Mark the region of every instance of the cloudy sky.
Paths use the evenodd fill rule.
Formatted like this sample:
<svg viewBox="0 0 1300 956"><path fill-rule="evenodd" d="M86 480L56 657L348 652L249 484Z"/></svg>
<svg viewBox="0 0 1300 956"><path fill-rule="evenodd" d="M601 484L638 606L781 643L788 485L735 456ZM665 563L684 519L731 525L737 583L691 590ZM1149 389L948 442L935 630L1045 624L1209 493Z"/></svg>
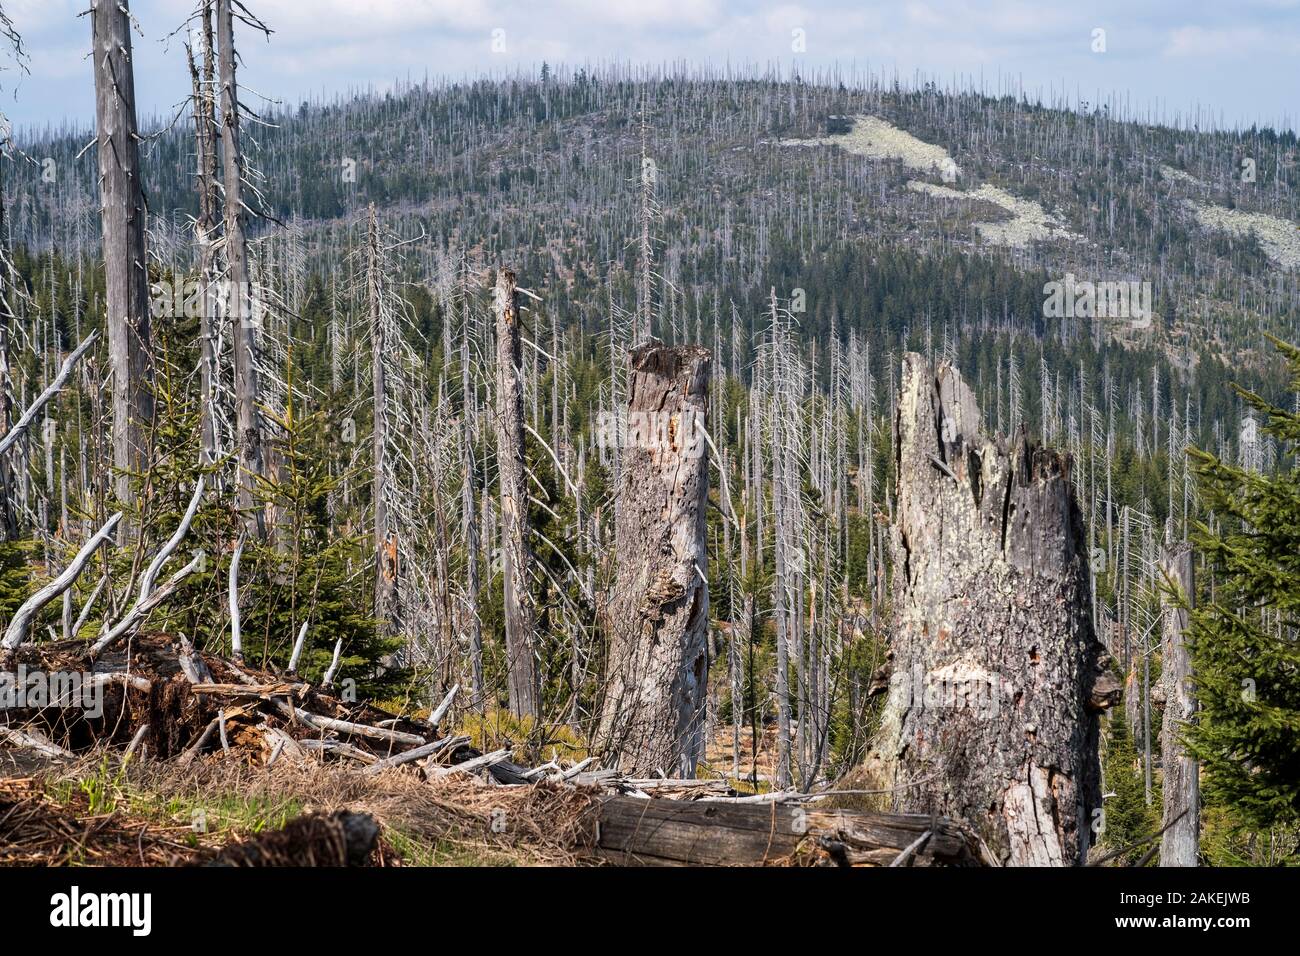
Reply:
<svg viewBox="0 0 1300 956"><path fill-rule="evenodd" d="M294 104L306 96L390 85L395 78L447 75L455 78L537 69L543 61L574 67L613 61L658 64L676 61L738 66L771 64L808 71L833 64L910 78L918 71L943 83L966 77L992 91L1010 77L1032 93L1057 91L1092 102L1112 92L1127 93L1131 104L1171 114L1200 108L1230 124L1260 123L1295 128L1300 117L1300 0L1106 0L1095 4L1060 0L855 0L393 0L244 0L275 32L269 45L244 30L242 82L260 93ZM89 17L77 17L90 0L0 0L30 50L30 75L20 77L11 67L0 73L0 108L18 125L90 121L94 104L89 63ZM137 94L144 111L168 114L190 85L179 39L165 40L191 12L196 0L130 0L143 35L135 37Z"/></svg>

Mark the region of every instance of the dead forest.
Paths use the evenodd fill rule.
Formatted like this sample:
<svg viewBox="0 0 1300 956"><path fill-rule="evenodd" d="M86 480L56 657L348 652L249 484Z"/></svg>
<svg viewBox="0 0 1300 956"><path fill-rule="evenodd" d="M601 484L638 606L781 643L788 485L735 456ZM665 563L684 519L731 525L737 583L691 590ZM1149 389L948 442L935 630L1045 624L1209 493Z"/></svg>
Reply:
<svg viewBox="0 0 1300 956"><path fill-rule="evenodd" d="M1298 341L1295 134L1217 129L1203 117L1128 115L1122 102L1077 106L865 76L673 75L619 68L404 86L300 105L260 101L240 73L276 39L251 0L199 0L185 23L137 23L126 0L92 0L83 21L94 80L95 126L1 131L0 251L0 864L66 863L77 832L90 863L392 865L507 862L620 865L1106 866L1276 864L1300 853L1294 760L1295 603L1235 587L1231 534L1261 529L1274 545L1265 578L1293 571L1294 522L1245 522L1206 488L1238 474L1258 500L1295 502L1300 377L1282 343ZM1134 320L1049 314L1045 287L1090 275L1154 285L1154 305ZM132 44L164 38L191 80L175 117L137 111ZM1271 789L1254 803L1224 767L1243 749L1225 700L1283 728L1254 756ZM1201 612L1231 613L1277 645L1232 659ZM944 171L908 157L916 142L952 152L971 196L956 196ZM1 8L6 93L30 52ZM1259 188L1247 191L1232 173L1242 154L1258 160ZM1210 207L1261 217L1244 232L1205 212ZM226 820L209 809L233 793L245 802ZM898 156L871 153L905 130Z"/></svg>

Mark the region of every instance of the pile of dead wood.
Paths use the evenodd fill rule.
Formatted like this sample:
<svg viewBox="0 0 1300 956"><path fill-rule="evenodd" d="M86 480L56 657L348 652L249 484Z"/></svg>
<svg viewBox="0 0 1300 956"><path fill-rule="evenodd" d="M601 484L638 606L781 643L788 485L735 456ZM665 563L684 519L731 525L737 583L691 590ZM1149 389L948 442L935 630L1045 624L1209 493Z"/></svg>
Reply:
<svg viewBox="0 0 1300 956"><path fill-rule="evenodd" d="M157 760L189 763L210 752L260 765L312 755L351 761L371 772L411 763L431 777L460 764L466 770L498 767L503 782L524 782L504 751L483 755L469 746L469 737L438 734L438 724L450 708L455 690L427 718L399 717L365 704L351 704L293 676L262 671L196 650L184 640L176 641L165 635L146 635L91 660L81 642L21 646L8 669L13 683L23 683L31 674L59 675L65 686L77 687L71 699L40 700L36 706L6 707L0 741L53 758L67 758L96 746L119 747Z"/></svg>
<svg viewBox="0 0 1300 956"><path fill-rule="evenodd" d="M53 762L101 748L186 767L198 761L234 761L258 767L322 761L354 767L357 774L415 773L432 782L469 773L491 787L563 787L585 798L584 825L573 828L576 857L625 865L980 865L991 861L969 829L944 818L817 809L828 794L740 794L724 780L638 777L598 767L592 757L565 767L557 758L532 768L515 763L508 748L482 753L466 737L439 729L455 698L456 687L425 718L395 716L371 705L349 703L290 674L268 672L199 651L185 641L153 633L91 658L81 642L18 647L9 668L13 679L36 672L81 675L83 684L97 689L96 707L86 708L83 701L47 700L36 706L6 708L0 746ZM161 864L212 862L228 865L355 864L371 855L379 829L368 816L340 811L328 819L306 818L251 844L230 848L218 857L191 852L171 833L152 834L138 862ZM69 822L55 823L43 807L40 852L51 853L52 842L84 843ZM111 838L100 862L118 862Z"/></svg>

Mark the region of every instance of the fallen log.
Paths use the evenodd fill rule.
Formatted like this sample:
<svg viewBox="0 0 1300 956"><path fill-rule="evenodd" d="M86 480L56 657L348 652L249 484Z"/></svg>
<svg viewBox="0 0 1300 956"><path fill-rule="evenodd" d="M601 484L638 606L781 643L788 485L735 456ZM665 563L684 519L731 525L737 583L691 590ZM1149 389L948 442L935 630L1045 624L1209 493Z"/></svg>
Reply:
<svg viewBox="0 0 1300 956"><path fill-rule="evenodd" d="M953 820L921 814L897 814L836 810L816 810L781 804L757 805L722 801L680 801L603 795L599 800L599 825L593 852L599 858L623 865L674 866L705 865L764 865L794 863L820 865L935 866L977 866L986 864L988 855L970 829Z"/></svg>
<svg viewBox="0 0 1300 956"><path fill-rule="evenodd" d="M332 739L306 738L297 741L298 747L303 750L337 754L351 758L368 765L372 765L379 759L373 755L343 741Z"/></svg>
<svg viewBox="0 0 1300 956"><path fill-rule="evenodd" d="M371 765L365 772L369 774L376 774L384 770L392 768L462 746L470 742L470 738L466 736L454 736L440 739L404 752L379 760Z"/></svg>
<svg viewBox="0 0 1300 956"><path fill-rule="evenodd" d="M292 721L296 720L318 729L348 735L365 737L393 744L422 745L426 743L424 738L416 735L322 716L300 709L296 709L278 698L269 698L279 711Z"/></svg>
<svg viewBox="0 0 1300 956"><path fill-rule="evenodd" d="M259 685L225 684L206 682L193 682L190 691L196 694L212 694L233 697L248 697L269 700L275 697L300 697L308 685L283 683Z"/></svg>
<svg viewBox="0 0 1300 956"><path fill-rule="evenodd" d="M73 758L73 754L38 735L35 731L29 733L13 728L0 726L0 741L4 741L18 748L32 750L46 757L55 758Z"/></svg>
<svg viewBox="0 0 1300 956"><path fill-rule="evenodd" d="M426 767L426 774L429 779L441 778L456 773L474 773L484 769L489 769L494 765L508 760L512 751L508 749L500 749L459 763L444 767L438 766Z"/></svg>
<svg viewBox="0 0 1300 956"><path fill-rule="evenodd" d="M159 588L151 591L145 596L141 596L122 619L110 629L106 625L102 636L90 647L90 655L92 659L98 658L107 648L124 635L134 632L153 610L167 599L177 589L184 579L201 565L203 560L202 556L196 556L190 563L176 572Z"/></svg>
<svg viewBox="0 0 1300 956"><path fill-rule="evenodd" d="M25 601L16 611L0 644L0 650L10 653L26 640L30 623L44 607L73 585L84 568L100 545L109 538L122 518L122 512L116 512L82 548L60 575Z"/></svg>

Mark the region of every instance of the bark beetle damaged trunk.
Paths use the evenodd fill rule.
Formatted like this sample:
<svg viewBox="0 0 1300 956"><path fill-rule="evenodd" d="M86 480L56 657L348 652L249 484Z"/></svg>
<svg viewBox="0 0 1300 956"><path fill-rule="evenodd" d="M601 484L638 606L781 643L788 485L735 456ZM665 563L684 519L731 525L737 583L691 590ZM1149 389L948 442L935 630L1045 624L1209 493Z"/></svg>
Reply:
<svg viewBox="0 0 1300 956"><path fill-rule="evenodd" d="M1069 480L1069 457L1029 442L1023 433L1008 442L984 436L974 396L955 369L943 363L936 371L916 353L905 357L897 421L897 515L894 533L892 672L881 727L868 759L869 775L883 788L892 788L895 811L936 813L968 821L999 860L1008 865L1074 865L1085 861L1094 813L1100 806L1097 710L1111 702L1110 696L1092 699L1104 652L1093 631L1083 523Z"/></svg>
<svg viewBox="0 0 1300 956"><path fill-rule="evenodd" d="M707 681L708 585L703 573L707 565L705 512L708 489L708 465L705 426L711 358L708 350L696 346L670 347L651 341L632 351L621 499L616 528L617 576L607 607L611 641L600 740L610 762L626 770L675 773L692 778L703 751L702 728Z"/></svg>

